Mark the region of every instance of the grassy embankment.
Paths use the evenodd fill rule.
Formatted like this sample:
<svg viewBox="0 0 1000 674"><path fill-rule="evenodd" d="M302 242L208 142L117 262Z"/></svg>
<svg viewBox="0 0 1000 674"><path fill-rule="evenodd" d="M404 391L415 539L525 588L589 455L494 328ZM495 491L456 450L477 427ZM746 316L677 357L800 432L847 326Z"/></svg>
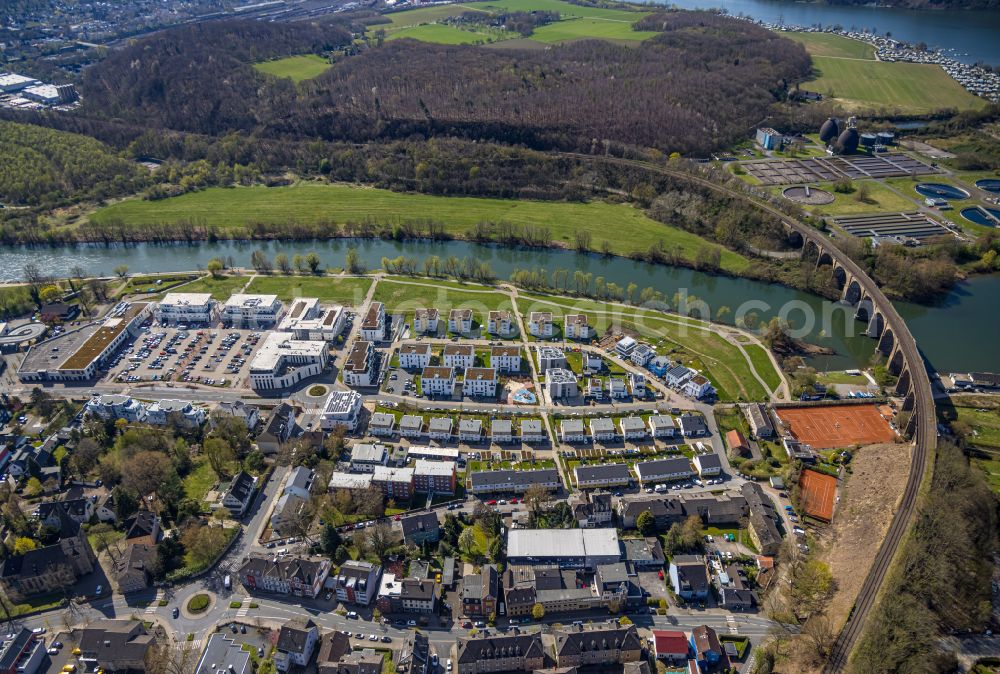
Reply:
<svg viewBox="0 0 1000 674"><path fill-rule="evenodd" d="M871 47L855 40L835 35L820 33L782 33L782 35L801 42L812 56L815 77L801 86L835 99L848 109L860 112L869 111L888 111L906 114L923 114L946 108L964 110L985 107L985 101L966 91L939 66L931 64L875 61Z"/></svg>
<svg viewBox="0 0 1000 674"><path fill-rule="evenodd" d="M689 232L654 221L632 205L597 202L578 203L435 196L329 184L301 183L293 186L269 188L265 187L214 188L156 201L129 199L98 210L89 217L96 222L118 221L139 225L199 222L225 236L244 237L251 223L326 222L336 225L352 222L396 223L434 221L442 223L449 234L456 237L465 237L481 222L504 222L536 228L547 228L555 245L573 248L577 231L590 232L595 250L607 242L614 254L623 255L647 250L659 240L691 262L701 247L718 248L721 252L721 266L724 271L738 274L750 265L748 259Z"/></svg>
<svg viewBox="0 0 1000 674"><path fill-rule="evenodd" d="M276 77L293 79L296 83L317 77L331 67L331 63L323 57L313 54L304 54L256 63L254 67L259 71Z"/></svg>

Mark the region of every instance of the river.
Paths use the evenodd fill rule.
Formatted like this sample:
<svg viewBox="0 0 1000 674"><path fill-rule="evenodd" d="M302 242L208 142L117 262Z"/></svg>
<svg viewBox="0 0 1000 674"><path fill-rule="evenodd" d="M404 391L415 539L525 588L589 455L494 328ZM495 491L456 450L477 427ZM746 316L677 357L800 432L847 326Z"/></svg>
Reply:
<svg viewBox="0 0 1000 674"><path fill-rule="evenodd" d="M1000 11L914 10L868 5L849 6L775 0L650 0L655 4L667 4L686 9L711 8L725 9L731 15L744 16L770 23L798 26L817 26L828 27L839 25L846 29L864 30L880 34L891 33L892 37L912 43L925 42L929 47L943 49L946 54L966 63L981 61L996 65L1000 63Z"/></svg>
<svg viewBox="0 0 1000 674"><path fill-rule="evenodd" d="M866 364L874 351L874 341L862 335L863 324L852 319L848 308L828 303L818 297L779 285L706 274L683 268L638 263L622 258L610 258L555 249L522 249L457 241L443 242L334 239L327 241L293 242L239 242L235 241L114 246L85 245L58 247L0 247L0 280L18 280L26 263L33 262L51 276L67 276L76 264L88 275L112 275L114 266L125 263L133 274L203 269L212 257L232 258L234 265L248 267L252 251L260 249L272 259L279 251L291 256L316 251L325 265L342 266L347 249L355 245L368 268L380 268L382 257L410 256L421 260L430 255L472 257L489 263L499 279L508 278L514 269L579 269L623 286L633 281L640 287L651 286L669 298L681 291L705 301L714 316L722 305L732 310L723 320L752 311L765 321L779 314L808 341L832 347L837 355L817 357L812 364L821 369L849 368ZM1000 328L1000 313L995 310L996 298L1000 297L1000 276L980 277L957 288L940 307L926 307L905 303L897 303L929 361L940 371L1000 370L1000 353L995 347Z"/></svg>

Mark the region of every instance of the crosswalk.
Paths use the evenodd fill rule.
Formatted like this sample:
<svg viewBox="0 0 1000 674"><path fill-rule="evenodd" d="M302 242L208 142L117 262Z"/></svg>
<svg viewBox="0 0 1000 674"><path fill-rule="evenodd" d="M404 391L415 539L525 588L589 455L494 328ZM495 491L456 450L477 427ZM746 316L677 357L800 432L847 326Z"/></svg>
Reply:
<svg viewBox="0 0 1000 674"><path fill-rule="evenodd" d="M165 590L161 588L157 591L156 595L152 601L148 604L143 613L147 615L155 614L159 606L160 601L165 598Z"/></svg>
<svg viewBox="0 0 1000 674"><path fill-rule="evenodd" d="M250 611L251 599L249 596L245 596L242 601L242 605L237 612L236 616L239 618L246 617Z"/></svg>
<svg viewBox="0 0 1000 674"><path fill-rule="evenodd" d="M739 631L736 619L733 615L727 613L726 620L728 629L731 634L738 634Z"/></svg>

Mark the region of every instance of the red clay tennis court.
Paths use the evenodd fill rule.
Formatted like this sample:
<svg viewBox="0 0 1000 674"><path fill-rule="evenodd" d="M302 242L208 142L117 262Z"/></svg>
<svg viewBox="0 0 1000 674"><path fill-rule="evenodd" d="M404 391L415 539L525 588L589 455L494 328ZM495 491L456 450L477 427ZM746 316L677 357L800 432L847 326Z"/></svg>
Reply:
<svg viewBox="0 0 1000 674"><path fill-rule="evenodd" d="M832 520L837 485L837 481L835 477L807 469L802 472L799 480L800 494L799 500L801 509L805 515L827 522Z"/></svg>
<svg viewBox="0 0 1000 674"><path fill-rule="evenodd" d="M896 437L894 432L875 405L835 405L831 406L799 407L788 407L776 408L775 412L796 439L816 449L842 448L852 446L894 441Z"/></svg>

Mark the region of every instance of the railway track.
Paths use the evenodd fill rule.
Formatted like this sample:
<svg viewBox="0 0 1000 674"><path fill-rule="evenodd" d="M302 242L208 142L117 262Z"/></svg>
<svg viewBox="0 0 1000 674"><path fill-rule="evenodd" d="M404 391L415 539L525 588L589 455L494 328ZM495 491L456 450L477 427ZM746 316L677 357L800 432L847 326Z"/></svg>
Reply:
<svg viewBox="0 0 1000 674"><path fill-rule="evenodd" d="M836 261L853 275L885 317L887 329L891 328L909 370L914 399L911 413L915 415L914 446L909 473L903 496L859 593L851 613L836 640L824 670L828 674L837 674L848 667L850 655L864 629L866 618L878 599L880 589L888 574L895 556L905 538L916 510L920 488L934 454L937 442L936 415L929 376L914 339L904 321L877 285L862 268L836 247L831 245L819 231L790 217L771 205L743 193L718 184L706 178L644 161L606 156L597 156L578 153L559 153L564 156L584 161L601 161L638 168L694 183L730 197L744 199L779 219L788 227L802 236L804 242L811 241L830 254Z"/></svg>

